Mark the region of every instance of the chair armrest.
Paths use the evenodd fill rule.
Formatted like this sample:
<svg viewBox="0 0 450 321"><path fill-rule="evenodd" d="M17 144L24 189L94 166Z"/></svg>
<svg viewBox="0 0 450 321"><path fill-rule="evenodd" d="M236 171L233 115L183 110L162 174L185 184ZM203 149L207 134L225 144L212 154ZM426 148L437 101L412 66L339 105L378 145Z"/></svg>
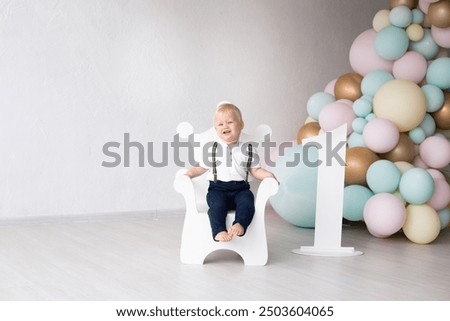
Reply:
<svg viewBox="0 0 450 321"><path fill-rule="evenodd" d="M269 198L277 193L279 189L279 185L276 179L272 177L269 177L262 180L259 186L256 197L255 206L256 210L264 212L265 207L267 202Z"/></svg>
<svg viewBox="0 0 450 321"><path fill-rule="evenodd" d="M184 197L186 208L186 213L189 214L189 213L198 214L198 211L196 206L194 186L190 178L185 174L187 170L186 169L182 169L177 172L174 182L174 189Z"/></svg>

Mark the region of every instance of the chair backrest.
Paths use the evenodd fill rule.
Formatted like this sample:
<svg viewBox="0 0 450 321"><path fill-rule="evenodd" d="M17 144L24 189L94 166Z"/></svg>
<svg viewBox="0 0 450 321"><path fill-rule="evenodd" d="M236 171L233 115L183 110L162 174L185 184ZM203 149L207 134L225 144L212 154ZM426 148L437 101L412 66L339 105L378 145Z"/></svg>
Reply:
<svg viewBox="0 0 450 321"><path fill-rule="evenodd" d="M189 140L193 146L194 154L194 161L199 162L203 157L203 153L206 149L203 147L208 144L210 147L218 138L215 129L212 127L205 131L198 133L194 133L192 127L189 123L183 122L177 128L177 132L180 136L181 139ZM253 148L257 150L260 160L263 160L266 155L263 153L267 150L261 145L265 141L269 141L272 133L271 127L261 123L256 129L254 134L252 135L242 131L240 138L241 142L246 143L251 143ZM209 182L206 178L206 173L192 180L194 185L196 201L198 211L206 211L208 207L206 203L206 195L209 184ZM250 182L251 189L255 195L257 189L260 181L254 180Z"/></svg>

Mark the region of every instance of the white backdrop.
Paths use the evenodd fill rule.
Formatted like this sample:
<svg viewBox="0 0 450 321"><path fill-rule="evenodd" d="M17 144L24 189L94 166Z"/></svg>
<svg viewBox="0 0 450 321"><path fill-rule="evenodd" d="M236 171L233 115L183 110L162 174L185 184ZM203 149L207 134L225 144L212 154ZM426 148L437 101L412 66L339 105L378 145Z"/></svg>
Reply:
<svg viewBox="0 0 450 321"><path fill-rule="evenodd" d="M139 0L0 0L0 142L1 154L0 179L0 218L7 218L140 211L164 211L183 207L182 198L173 191L172 183L177 167L169 157L169 166L158 168L147 165L139 168L137 148L131 148L131 167L102 167L102 161L112 161L102 150L105 143L117 141L123 149L114 150L123 156L124 134L128 133L131 140L143 144L154 142L156 161L162 160L162 142L171 142L178 123L188 119L197 129L207 129L211 124L212 113L218 100L230 100L242 108L247 128L251 130L261 123L270 124L276 141L292 141L306 118L306 102L313 93L323 90L328 82L344 73L351 72L348 55L351 44L360 33L371 27L374 13L388 7L388 1L358 0Z"/></svg>

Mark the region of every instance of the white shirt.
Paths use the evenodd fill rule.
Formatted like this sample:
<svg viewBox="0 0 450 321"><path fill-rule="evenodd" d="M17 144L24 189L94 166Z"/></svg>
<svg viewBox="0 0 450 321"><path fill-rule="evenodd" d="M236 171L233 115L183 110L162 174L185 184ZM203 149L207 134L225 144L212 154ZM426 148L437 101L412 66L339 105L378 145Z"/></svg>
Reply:
<svg viewBox="0 0 450 321"><path fill-rule="evenodd" d="M249 153L248 144L239 142L231 148L222 140L217 140L218 145L216 150L217 176L217 180L226 182L231 181L242 181L246 179L248 156ZM213 181L214 179L212 164L213 157L212 156L212 148L214 141L210 145L207 149L208 153L203 155L203 159L200 162L200 166L209 170L207 174L207 179ZM252 146L252 161L250 167L255 168L261 167L255 146ZM251 181L253 178L249 172L248 180Z"/></svg>

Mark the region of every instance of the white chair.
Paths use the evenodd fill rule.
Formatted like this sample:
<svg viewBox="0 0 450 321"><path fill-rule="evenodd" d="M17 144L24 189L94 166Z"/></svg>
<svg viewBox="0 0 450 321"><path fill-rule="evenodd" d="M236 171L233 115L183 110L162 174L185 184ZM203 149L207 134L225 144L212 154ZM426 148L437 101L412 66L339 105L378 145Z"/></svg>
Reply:
<svg viewBox="0 0 450 321"><path fill-rule="evenodd" d="M245 265L266 265L268 258L268 253L265 223L265 211L268 198L278 192L278 182L272 178L267 178L260 182L256 179L250 182L251 188L255 196L255 216L243 237L235 237L229 242L215 242L212 237L208 214L207 215L208 206L206 202L206 196L209 183L205 174L191 180L185 175L186 169L180 169L176 175L174 182L174 187L177 192L183 195L186 207L186 211L182 235L180 254L181 262L187 264L203 264L206 257L211 253L218 250L230 250L239 254L244 261ZM203 145L218 140L214 128L198 134L194 134L192 127L189 123L182 123L176 128L180 137L185 139L189 136L201 145L194 148L194 158L198 161L202 155ZM253 148L256 148L261 160L263 156L261 145L265 137L270 138L271 130L267 125L260 125L253 136L241 132L241 142L252 142ZM229 211L227 218L227 227L234 221L234 211Z"/></svg>

